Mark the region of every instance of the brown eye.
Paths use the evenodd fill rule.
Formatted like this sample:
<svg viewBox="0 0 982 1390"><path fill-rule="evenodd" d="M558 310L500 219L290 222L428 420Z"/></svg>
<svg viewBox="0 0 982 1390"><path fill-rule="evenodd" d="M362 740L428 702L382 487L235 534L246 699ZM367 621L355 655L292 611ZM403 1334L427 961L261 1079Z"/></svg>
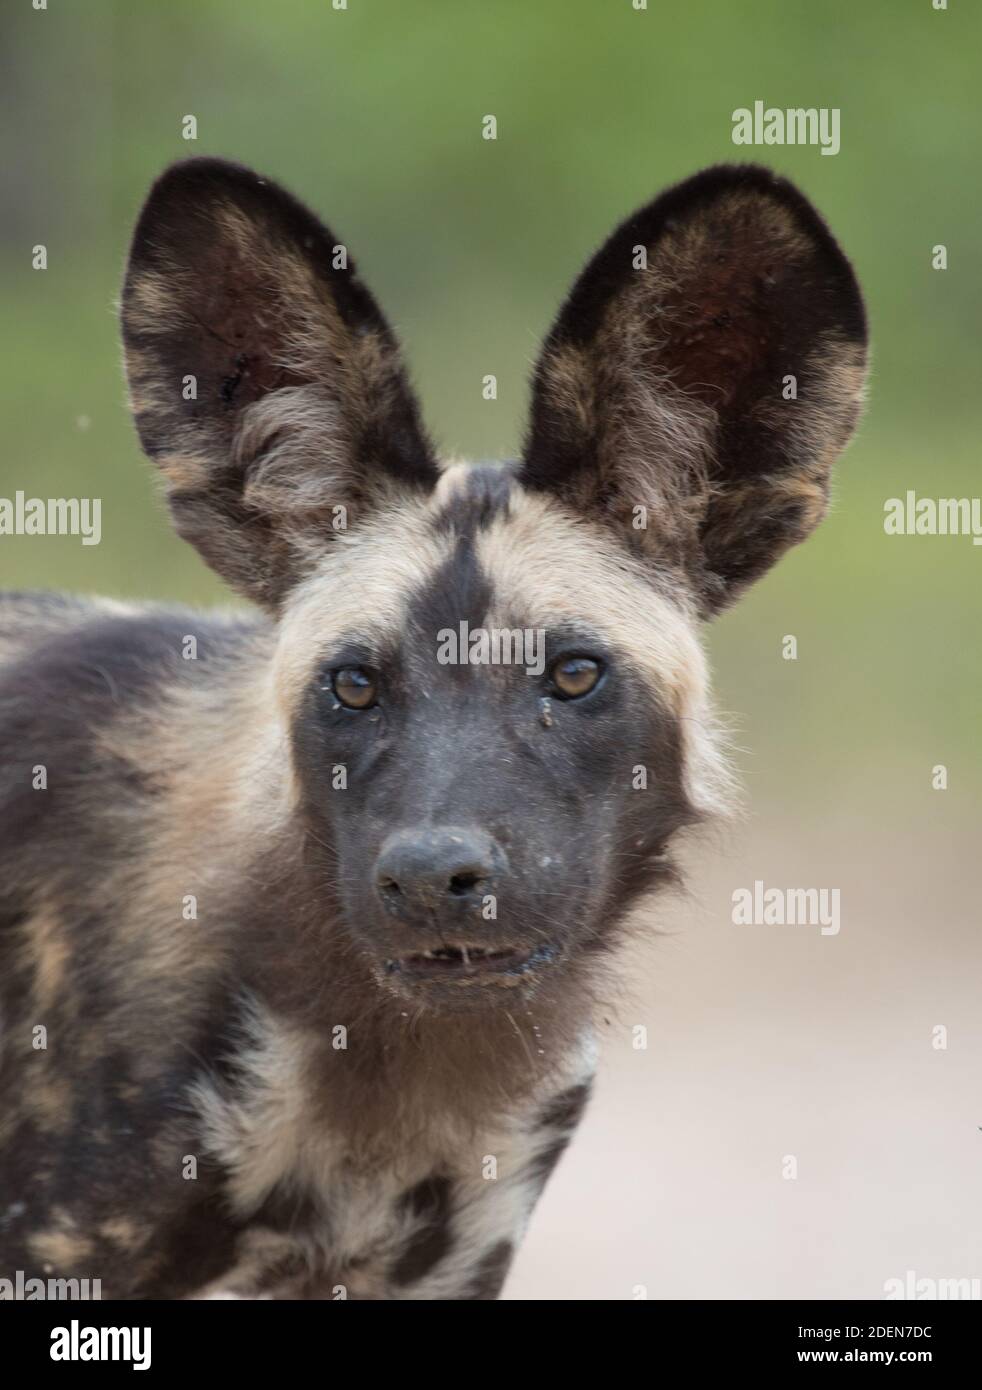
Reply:
<svg viewBox="0 0 982 1390"><path fill-rule="evenodd" d="M332 682L334 692L341 704L350 709L366 709L375 704L377 696L377 681L373 674L361 667L345 667L334 672Z"/></svg>
<svg viewBox="0 0 982 1390"><path fill-rule="evenodd" d="M557 695L567 699L575 699L590 693L596 686L602 674L602 666L598 661L584 657L565 657L556 662L550 671L550 678Z"/></svg>

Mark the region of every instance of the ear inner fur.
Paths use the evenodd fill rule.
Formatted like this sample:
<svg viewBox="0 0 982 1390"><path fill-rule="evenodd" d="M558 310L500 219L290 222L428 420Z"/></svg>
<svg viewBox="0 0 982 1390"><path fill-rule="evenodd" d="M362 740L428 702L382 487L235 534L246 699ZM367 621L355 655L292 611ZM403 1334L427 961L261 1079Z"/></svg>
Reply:
<svg viewBox="0 0 982 1390"><path fill-rule="evenodd" d="M201 159L176 164L157 181L146 202L134 235L122 298L122 330L133 410L142 443L165 477L176 527L230 583L255 599L275 605L331 536L400 491L429 490L438 476L393 334L340 242L290 194L248 170L219 160Z"/></svg>
<svg viewBox="0 0 982 1390"><path fill-rule="evenodd" d="M718 166L669 190L620 226L582 272L547 338L537 367L522 477L530 487L552 491L592 518L606 518L632 547L686 575L702 610L708 614L727 603L818 523L826 508L831 467L858 419L865 372L866 325L862 301L852 269L811 204L790 183L757 166Z"/></svg>

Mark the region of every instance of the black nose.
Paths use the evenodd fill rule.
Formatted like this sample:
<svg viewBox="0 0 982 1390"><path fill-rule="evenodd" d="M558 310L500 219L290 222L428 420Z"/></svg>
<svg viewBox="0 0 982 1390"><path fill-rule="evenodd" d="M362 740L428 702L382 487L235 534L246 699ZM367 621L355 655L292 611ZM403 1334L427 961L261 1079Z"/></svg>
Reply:
<svg viewBox="0 0 982 1390"><path fill-rule="evenodd" d="M478 829L453 827L442 828L426 827L418 830L395 832L384 844L375 865L377 891L386 909L395 915L405 918L441 916L481 905L484 897L494 891L493 885L504 864L504 853L490 836Z"/></svg>

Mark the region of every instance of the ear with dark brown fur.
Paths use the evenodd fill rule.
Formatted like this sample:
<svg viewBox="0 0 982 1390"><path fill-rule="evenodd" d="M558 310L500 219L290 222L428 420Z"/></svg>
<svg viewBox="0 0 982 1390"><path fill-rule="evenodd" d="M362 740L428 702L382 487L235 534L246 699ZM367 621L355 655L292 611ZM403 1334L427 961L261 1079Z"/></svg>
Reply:
<svg viewBox="0 0 982 1390"><path fill-rule="evenodd" d="M225 579L257 601L275 605L338 528L371 507L382 492L430 488L438 475L391 331L343 248L317 218L284 190L246 169L220 160L194 159L169 168L152 189L136 226L122 297L122 330L132 405L143 448L164 473L176 528Z"/></svg>
<svg viewBox="0 0 982 1390"><path fill-rule="evenodd" d="M531 421L522 476L527 486L554 491L580 512L615 523L656 561L683 568L703 613L714 613L812 530L826 511L831 467L857 422L865 375L867 334L863 304L852 269L814 208L789 182L758 166L718 166L670 189L623 224L595 256L574 286L543 348L534 382Z"/></svg>

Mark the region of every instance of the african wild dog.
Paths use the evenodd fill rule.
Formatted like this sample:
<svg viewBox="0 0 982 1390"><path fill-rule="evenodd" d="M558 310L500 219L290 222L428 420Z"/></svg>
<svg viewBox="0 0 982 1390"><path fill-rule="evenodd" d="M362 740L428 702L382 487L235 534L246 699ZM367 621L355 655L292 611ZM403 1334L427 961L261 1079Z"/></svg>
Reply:
<svg viewBox="0 0 982 1390"><path fill-rule="evenodd" d="M536 1199L582 1112L592 1072L591 1018L611 949L638 898L670 876L672 837L717 809L727 784L707 699L698 627L814 528L826 508L830 471L856 420L865 369L865 317L854 274L813 207L789 183L758 167L715 167L668 191L619 227L582 273L546 341L535 375L527 445L517 465L438 468L386 323L331 232L278 186L230 163L196 159L168 170L153 188L135 233L121 304L126 366L139 438L165 478L175 526L258 612L224 617L43 595L10 594L0 608L0 953L4 1022L0 1124L0 1272L101 1278L105 1296L253 1295L435 1299L494 1298ZM546 670L437 661L438 633L458 627L544 631Z"/></svg>

